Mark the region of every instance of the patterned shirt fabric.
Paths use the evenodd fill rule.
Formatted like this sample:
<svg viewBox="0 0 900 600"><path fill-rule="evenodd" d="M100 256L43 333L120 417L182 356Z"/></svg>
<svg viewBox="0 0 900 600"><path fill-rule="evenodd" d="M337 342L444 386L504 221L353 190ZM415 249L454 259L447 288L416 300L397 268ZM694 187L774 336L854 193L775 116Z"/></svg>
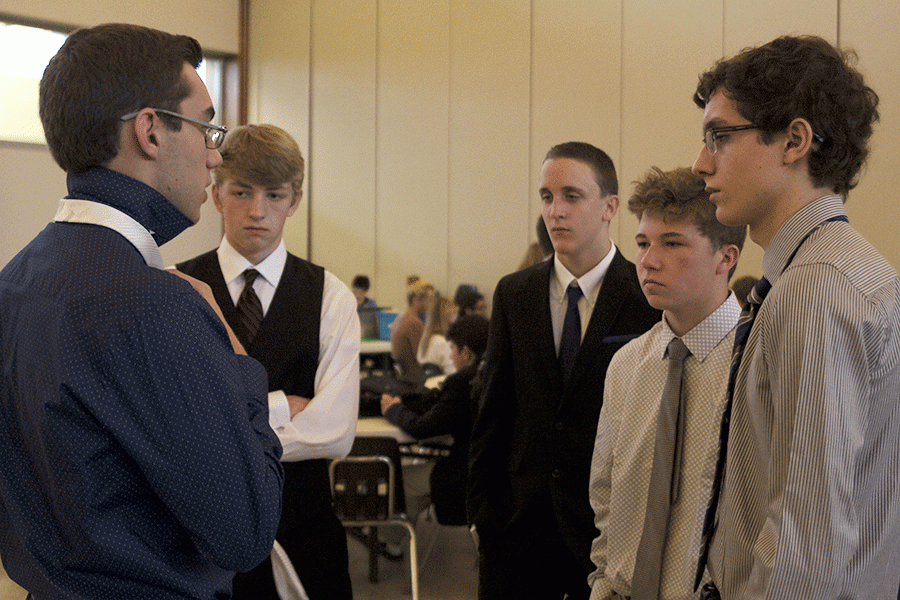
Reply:
<svg viewBox="0 0 900 600"><path fill-rule="evenodd" d="M254 359L234 354L223 325L206 301L179 277L148 265L142 253L129 240L136 236L165 242L191 223L154 189L116 172L97 168L69 177L70 197L110 206L139 224L144 231L120 231L86 221L51 223L0 272L0 457L0 549L9 577L41 598L102 600L124 598L229 598L233 571L249 569L269 554L279 521L282 483L281 446L268 424L265 371Z"/></svg>
<svg viewBox="0 0 900 600"><path fill-rule="evenodd" d="M315 394L308 406L291 419L286 393L281 389L269 393L269 422L281 442L283 449L282 461L287 462L315 459L341 459L347 456L354 441L359 407L359 355L361 336L355 298L350 289L327 270L325 274L319 333L319 361L316 371L314 385ZM243 286L243 270L253 267L261 273L254 283L254 288L262 303L264 315L267 314L287 261L287 251L283 240L273 252L255 267L223 238L217 253L219 264L233 301L236 305Z"/></svg>
<svg viewBox="0 0 900 600"><path fill-rule="evenodd" d="M668 368L666 348L675 335L664 319L649 331L620 349L613 358L608 371L592 461L589 494L600 535L592 544L591 557L598 569L589 576L593 600L610 599L614 593L630 595L636 555L643 530L654 452L658 415ZM681 338L692 354L685 359L681 397L685 408L684 444L679 499L671 508L660 583L660 598L667 600L694 598L694 574L700 549L703 517L709 502L719 448L717 433L726 399L727 381L736 324L742 311L734 295L730 295L715 311Z"/></svg>
<svg viewBox="0 0 900 600"><path fill-rule="evenodd" d="M751 330L736 381L724 484L708 568L724 599L895 599L900 581L900 303L900 281L892 268L847 222L822 223L845 212L839 196L826 196L804 207L783 224L766 250L762 271L772 285Z"/></svg>

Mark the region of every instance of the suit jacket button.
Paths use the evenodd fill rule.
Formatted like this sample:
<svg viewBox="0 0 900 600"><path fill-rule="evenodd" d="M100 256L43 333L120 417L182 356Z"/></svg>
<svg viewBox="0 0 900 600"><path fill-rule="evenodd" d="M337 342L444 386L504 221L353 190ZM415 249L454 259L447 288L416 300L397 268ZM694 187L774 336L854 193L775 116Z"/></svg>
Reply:
<svg viewBox="0 0 900 600"><path fill-rule="evenodd" d="M555 427L556 430L558 431L562 431L564 428L564 424L561 422L556 422Z"/></svg>
<svg viewBox="0 0 900 600"><path fill-rule="evenodd" d="M559 478L561 475L561 473L559 469L554 469L551 474L553 478Z"/></svg>

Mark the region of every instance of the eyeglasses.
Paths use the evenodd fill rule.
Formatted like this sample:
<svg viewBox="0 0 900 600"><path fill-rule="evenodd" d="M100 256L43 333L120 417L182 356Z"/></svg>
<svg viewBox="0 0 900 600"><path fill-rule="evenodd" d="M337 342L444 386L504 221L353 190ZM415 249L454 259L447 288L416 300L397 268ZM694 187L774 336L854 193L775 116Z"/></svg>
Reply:
<svg viewBox="0 0 900 600"><path fill-rule="evenodd" d="M760 128L753 124L745 124L741 125L711 128L705 131L704 136L704 143L710 155L714 155L717 150L717 141L725 134L738 131L756 129ZM814 140L820 144L824 143L824 138L820 135L813 132L812 135Z"/></svg>
<svg viewBox="0 0 900 600"><path fill-rule="evenodd" d="M208 149L218 149L223 142L227 131L226 127L195 119L165 109L151 108L155 112L160 113L187 121L197 125L203 129L205 138L205 144ZM121 117L121 121L128 121L136 117L140 111L135 111Z"/></svg>
<svg viewBox="0 0 900 600"><path fill-rule="evenodd" d="M729 126L707 129L704 134L704 141L706 148L710 155L714 155L717 150L717 142L724 134L732 132L755 129L759 128L754 124L744 124L742 125Z"/></svg>

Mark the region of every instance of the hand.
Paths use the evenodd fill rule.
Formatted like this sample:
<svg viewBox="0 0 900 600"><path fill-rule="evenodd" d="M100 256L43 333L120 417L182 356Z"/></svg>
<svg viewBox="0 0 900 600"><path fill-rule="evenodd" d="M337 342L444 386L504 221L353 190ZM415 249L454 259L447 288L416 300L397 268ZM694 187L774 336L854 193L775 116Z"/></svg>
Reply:
<svg viewBox="0 0 900 600"><path fill-rule="evenodd" d="M303 397L292 395L288 395L286 396L289 406L291 419L301 412L310 404L311 400Z"/></svg>
<svg viewBox="0 0 900 600"><path fill-rule="evenodd" d="M180 277L190 283L195 290L206 300L225 327L228 333L234 352L238 354L246 355L246 352L222 314L221 310L216 301L209 285L199 280L179 271L173 267L165 270Z"/></svg>
<svg viewBox="0 0 900 600"><path fill-rule="evenodd" d="M384 393L381 399L381 406L382 414L384 414L390 406L401 402L401 398L399 397Z"/></svg>

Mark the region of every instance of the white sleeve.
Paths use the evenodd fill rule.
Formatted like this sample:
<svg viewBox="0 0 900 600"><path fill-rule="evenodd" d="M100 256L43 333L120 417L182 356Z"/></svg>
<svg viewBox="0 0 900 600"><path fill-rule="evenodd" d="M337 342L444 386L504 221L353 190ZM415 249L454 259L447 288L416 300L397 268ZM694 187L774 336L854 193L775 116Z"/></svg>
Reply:
<svg viewBox="0 0 900 600"><path fill-rule="evenodd" d="M284 410L278 408L276 399L270 393L270 421L283 446L282 462L324 458L336 459L345 457L349 452L355 436L358 411L360 382L359 373L359 358L361 335L355 298L347 287L332 274L326 271L321 315L319 361L314 383L315 394L308 406L289 421L284 420ZM281 413L281 418L273 417L273 413ZM277 406L271 406L274 399Z"/></svg>

